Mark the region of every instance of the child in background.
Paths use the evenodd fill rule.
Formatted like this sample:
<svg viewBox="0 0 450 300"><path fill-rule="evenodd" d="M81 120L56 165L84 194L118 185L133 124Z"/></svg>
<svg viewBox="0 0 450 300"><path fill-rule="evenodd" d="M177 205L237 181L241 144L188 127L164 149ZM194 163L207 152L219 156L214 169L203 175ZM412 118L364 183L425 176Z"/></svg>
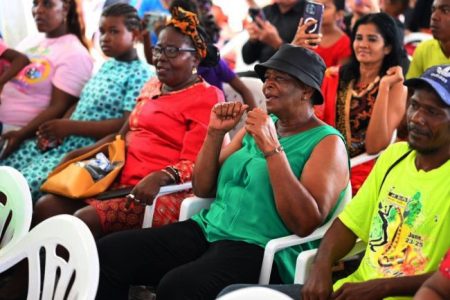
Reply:
<svg viewBox="0 0 450 300"><path fill-rule="evenodd" d="M4 85L4 84L14 77L19 73L21 69L30 63L28 57L20 52L17 51L10 48L0 39L0 94L2 90ZM2 133L1 124L0 126L0 134Z"/></svg>
<svg viewBox="0 0 450 300"><path fill-rule="evenodd" d="M39 127L38 137L27 141L15 152L6 159L0 161L0 165L7 165L18 169L26 178L32 192L33 200L37 200L41 194L39 188L50 172L61 160L68 153L76 149L88 146L107 135L119 131L123 124L128 118L135 105L135 100L143 86L152 74L150 67L146 63L139 60L134 45L140 34L141 24L136 9L127 4L115 4L104 10L102 14L100 26L100 44L105 55L112 58L103 64L97 74L90 79L83 89L78 104L64 118L47 121ZM50 140L54 149L46 149ZM56 146L58 142L62 143Z"/></svg>

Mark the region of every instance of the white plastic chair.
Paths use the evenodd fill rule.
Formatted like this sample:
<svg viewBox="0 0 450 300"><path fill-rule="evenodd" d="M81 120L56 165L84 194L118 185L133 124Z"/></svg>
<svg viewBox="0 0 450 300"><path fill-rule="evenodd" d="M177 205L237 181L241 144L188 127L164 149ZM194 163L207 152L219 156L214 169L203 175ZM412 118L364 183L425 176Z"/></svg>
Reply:
<svg viewBox="0 0 450 300"><path fill-rule="evenodd" d="M203 209L208 209L213 201L214 201L214 198L202 198L194 196L193 197L189 197L183 200L182 204L181 205L180 212L179 221L184 221L190 218L197 213L198 213Z"/></svg>
<svg viewBox="0 0 450 300"><path fill-rule="evenodd" d="M277 252L289 247L303 244L323 238L325 233L331 225L334 220L338 215L350 201L352 197L351 191L351 184L349 183L346 189L345 194L339 205L335 210L333 214L329 220L324 224L306 237L300 237L295 234L271 240L266 244L259 280L259 284L269 284L270 277L275 255Z"/></svg>
<svg viewBox="0 0 450 300"><path fill-rule="evenodd" d="M373 160L376 160L381 154L384 150L381 151L375 154L369 154L365 152L354 157L350 159L350 168L353 168ZM397 137L397 130L394 130L390 143L391 144L392 144L396 141Z"/></svg>
<svg viewBox="0 0 450 300"><path fill-rule="evenodd" d="M266 111L266 99L262 91L263 83L259 78L247 77L240 77L241 81L246 85L253 95L257 106L262 109ZM243 102L241 95L237 92L228 84L224 84L223 87L225 97L227 102L236 101ZM246 114L244 115L235 127L229 133L231 138L243 127L245 122Z"/></svg>
<svg viewBox="0 0 450 300"><path fill-rule="evenodd" d="M44 221L31 230L26 236L0 255L0 273L8 269L27 257L29 271L28 300L48 300L52 299L57 300L64 299L93 300L96 294L99 280L99 261L95 241L88 227L78 218L68 215L58 215ZM58 246L64 247L69 253L68 261L57 255L56 250ZM69 292L70 283L73 279L73 283ZM45 254L45 261L40 258ZM65 299L66 292L68 296Z"/></svg>
<svg viewBox="0 0 450 300"><path fill-rule="evenodd" d="M147 205L145 208L143 223L142 228L146 228L151 227L153 220L153 216L155 207L159 197L165 195L177 192L188 190L192 188L192 184L191 182L187 182L183 184L174 185L170 185L161 187L160 191L154 201L152 205Z"/></svg>
<svg viewBox="0 0 450 300"><path fill-rule="evenodd" d="M317 253L318 249L309 249L311 250L302 251L297 258L294 279L294 283L301 284L305 284L312 266L314 258ZM352 249L342 260L347 260L345 259L351 258L360 253L365 251L366 247L365 243L360 240L358 240Z"/></svg>
<svg viewBox="0 0 450 300"><path fill-rule="evenodd" d="M409 44L417 44L419 43L433 38L433 36L431 34L422 32L414 32L407 35L405 35L403 43L405 46Z"/></svg>
<svg viewBox="0 0 450 300"><path fill-rule="evenodd" d="M5 231L4 235L0 237L0 253L3 253L7 247L11 247L27 233L30 227L32 214L32 200L30 191L26 180L20 172L13 168L5 166L1 166L0 169L0 193L3 193L6 197L6 203L0 203L0 234ZM9 217L10 215L10 221L7 223Z"/></svg>
<svg viewBox="0 0 450 300"><path fill-rule="evenodd" d="M255 286L253 287L248 287L236 290L226 294L216 299L218 300L292 300L292 298L278 291L265 287L259 287Z"/></svg>
<svg viewBox="0 0 450 300"><path fill-rule="evenodd" d="M403 45L406 47L411 45L413 47L413 51L421 42L434 38L433 37L431 34L422 32L414 32L409 34L404 37ZM411 61L412 57L412 53L409 53L408 57Z"/></svg>
<svg viewBox="0 0 450 300"><path fill-rule="evenodd" d="M366 152L356 156L350 159L350 163L351 167L352 168L356 166L367 162L376 159L383 151L378 152L380 153L374 154L369 154ZM390 143L391 144L392 144L396 141L397 137L397 130L394 130Z"/></svg>
<svg viewBox="0 0 450 300"><path fill-rule="evenodd" d="M329 221L317 229L307 237L302 238L296 235L291 235L271 240L266 246L259 279L259 284L268 284L269 282L274 259L275 254L279 251L292 246L299 245L320 239L324 236L325 233L331 225L332 222L350 201L352 196L351 193L351 185L348 184L343 198L338 207L337 207ZM200 211L200 210L209 208L214 199L215 198L202 198L194 196L187 198L182 202L180 216L180 221L185 220L189 218Z"/></svg>
<svg viewBox="0 0 450 300"><path fill-rule="evenodd" d="M234 71L237 72L253 70L253 68L256 62L249 65L243 61L242 53L242 49L244 45L249 39L249 34L245 29L231 39L224 45L220 51L220 57L226 57L230 55L236 57L236 59Z"/></svg>

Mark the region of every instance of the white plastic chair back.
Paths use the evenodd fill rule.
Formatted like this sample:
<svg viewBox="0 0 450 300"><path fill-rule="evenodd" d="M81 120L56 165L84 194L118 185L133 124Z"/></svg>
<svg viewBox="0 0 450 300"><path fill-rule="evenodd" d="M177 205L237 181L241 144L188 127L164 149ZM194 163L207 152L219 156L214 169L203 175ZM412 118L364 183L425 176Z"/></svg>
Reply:
<svg viewBox="0 0 450 300"><path fill-rule="evenodd" d="M413 43L417 44L419 43L433 38L433 36L432 35L428 33L418 32L414 32L407 35L405 35L403 44L405 45Z"/></svg>
<svg viewBox="0 0 450 300"><path fill-rule="evenodd" d="M256 287L248 287L236 290L226 294L216 299L218 300L292 300L292 298L281 292L265 287L260 287L254 286Z"/></svg>
<svg viewBox="0 0 450 300"><path fill-rule="evenodd" d="M432 35L428 33L419 32L415 32L409 34L404 37L403 45L406 46L412 46L412 48L415 52L416 47L422 42L433 38L433 36ZM408 55L409 60L413 59L412 58L412 55Z"/></svg>
<svg viewBox="0 0 450 300"><path fill-rule="evenodd" d="M328 221L309 235L303 238L296 235L290 235L285 237L274 239L268 242L265 248L264 256L259 279L259 284L268 284L269 282L275 254L279 251L292 246L299 245L318 240L322 238L333 222L339 214L352 199L352 193L351 184L349 183L346 188L343 198L337 207Z"/></svg>
<svg viewBox="0 0 450 300"><path fill-rule="evenodd" d="M249 39L249 34L247 30L243 30L231 39L224 45L220 51L220 57L234 56L236 60L234 70L235 72L239 72L253 70L254 65L256 65L256 62L249 65L243 61L242 53L242 49L244 45Z"/></svg>
<svg viewBox="0 0 450 300"><path fill-rule="evenodd" d="M28 258L29 273L28 300L58 300L63 299L76 300L95 300L99 279L99 261L95 241L88 227L78 218L68 215L58 215L44 221L31 230L26 236L0 255L0 273L8 269L25 258ZM58 246L64 247L69 253L68 261L57 255L56 250ZM70 288L70 281L74 282Z"/></svg>
<svg viewBox="0 0 450 300"><path fill-rule="evenodd" d="M242 81L249 89L253 95L256 102L256 105L266 111L266 99L262 91L263 83L259 78L247 77L239 77ZM223 86L225 97L227 102L236 101L243 102L241 95L234 90L229 84L224 84ZM244 125L246 117L246 113L244 115L234 129L229 132L232 139L234 136Z"/></svg>
<svg viewBox="0 0 450 300"><path fill-rule="evenodd" d="M6 196L5 203L0 202L0 254L4 250L7 245L12 245L22 238L28 231L31 223L32 209L32 200L30 191L26 180L20 172L13 168L5 166L1 166L0 169L0 192ZM1 236L1 232L5 232L3 236Z"/></svg>

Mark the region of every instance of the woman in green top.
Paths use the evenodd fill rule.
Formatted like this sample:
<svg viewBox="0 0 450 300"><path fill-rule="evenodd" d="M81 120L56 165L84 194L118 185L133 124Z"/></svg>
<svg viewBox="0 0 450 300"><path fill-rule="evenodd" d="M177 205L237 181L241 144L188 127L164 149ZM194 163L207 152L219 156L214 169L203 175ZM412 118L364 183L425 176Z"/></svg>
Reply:
<svg viewBox="0 0 450 300"><path fill-rule="evenodd" d="M110 235L100 240L98 244L101 268L100 282L97 299L126 299L129 285L155 285L158 299L213 299L225 286L235 283L257 283L265 245L269 240L294 233L303 236L308 235L324 222L342 196L349 179L348 158L342 136L334 129L316 118L312 105L322 103L323 99L320 91L325 65L318 55L306 49L285 44L270 60L254 68L264 82L263 91L267 99L267 108L270 115L257 108L248 113L246 125L227 147L221 150L224 135L237 124L247 106L239 103L224 103L216 105L211 112L208 134L195 166L193 183L195 193L199 196L216 198L210 209L201 212L190 220L161 227L122 232ZM282 253L277 260L279 274L283 280L288 280L292 275L293 256L302 249Z"/></svg>

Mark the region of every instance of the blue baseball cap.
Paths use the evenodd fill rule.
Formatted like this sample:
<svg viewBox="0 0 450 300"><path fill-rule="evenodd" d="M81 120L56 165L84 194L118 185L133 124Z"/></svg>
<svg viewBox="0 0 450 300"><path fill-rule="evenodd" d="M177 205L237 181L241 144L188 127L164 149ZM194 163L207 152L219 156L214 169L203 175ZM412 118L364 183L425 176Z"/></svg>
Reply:
<svg viewBox="0 0 450 300"><path fill-rule="evenodd" d="M404 82L404 85L413 88L425 84L429 86L439 95L441 99L446 105L450 105L450 63L445 65L439 65L428 68L419 78L415 78L409 79Z"/></svg>

